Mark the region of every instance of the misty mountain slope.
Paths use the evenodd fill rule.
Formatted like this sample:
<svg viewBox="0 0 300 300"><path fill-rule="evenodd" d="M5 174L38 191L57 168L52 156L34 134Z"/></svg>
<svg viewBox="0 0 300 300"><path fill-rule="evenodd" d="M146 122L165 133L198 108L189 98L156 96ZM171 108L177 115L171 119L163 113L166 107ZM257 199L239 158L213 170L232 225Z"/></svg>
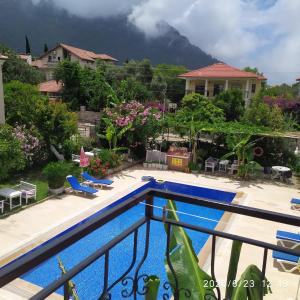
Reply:
<svg viewBox="0 0 300 300"><path fill-rule="evenodd" d="M19 52L24 52L25 44L25 35L29 36L33 53L36 55L42 54L44 42L48 44L49 48L54 46L59 42L61 42L100 53L107 53L117 58L122 62L127 59L136 59L149 58L154 64L163 63L181 64L191 68L195 68L207 65L216 62L215 59L190 43L187 38L179 34L174 28L170 27L167 33L159 37L150 39L146 39L143 33L138 30L135 26L128 22L126 16L91 19L86 19L73 16L62 10L55 9L49 1L45 1L38 5L33 5L30 0L0 0L0 42L5 44Z"/></svg>

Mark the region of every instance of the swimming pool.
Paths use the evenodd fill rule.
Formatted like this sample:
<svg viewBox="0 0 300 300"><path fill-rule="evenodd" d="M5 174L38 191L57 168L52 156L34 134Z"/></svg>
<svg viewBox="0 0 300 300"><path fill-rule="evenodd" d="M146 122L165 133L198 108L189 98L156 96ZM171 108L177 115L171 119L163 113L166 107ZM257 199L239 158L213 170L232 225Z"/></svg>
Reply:
<svg viewBox="0 0 300 300"><path fill-rule="evenodd" d="M22 277L23 279L40 286L44 287L62 275L58 266L57 256L59 256L67 270L71 268L122 232L134 223L144 216L145 206L141 203L96 230L63 251L56 256L51 258ZM145 262L139 274L156 275L160 278L162 283L167 280L164 264L166 241L166 235L164 229L163 224L155 221L151 221L150 230L150 238L149 253ZM169 191L214 200L230 203L235 196L235 193L188 185L171 182L158 183L153 180L140 188L123 197L109 207L111 207L122 202L150 187L165 191ZM101 293L103 286L104 258L100 258L95 262L75 277L73 281L76 285L77 291L81 299L98 299ZM188 214L178 214L181 221L196 225L214 229L223 215L223 211L205 207L176 202L177 206L177 210ZM118 245L110 251L109 262L109 283L113 282L129 267L132 257L133 236L129 236ZM194 249L198 254L208 238L208 234L187 230L192 241ZM144 252L145 237L145 225L139 231L138 240L137 263L139 262ZM154 214L161 216L162 212L160 208L166 204L167 200L162 198L154 198ZM120 299L121 292L125 288L119 283L112 291L112 299ZM90 218L103 213L103 209ZM56 292L62 294L62 289ZM199 217L192 217L188 215L194 215ZM83 220L78 226L84 222Z"/></svg>

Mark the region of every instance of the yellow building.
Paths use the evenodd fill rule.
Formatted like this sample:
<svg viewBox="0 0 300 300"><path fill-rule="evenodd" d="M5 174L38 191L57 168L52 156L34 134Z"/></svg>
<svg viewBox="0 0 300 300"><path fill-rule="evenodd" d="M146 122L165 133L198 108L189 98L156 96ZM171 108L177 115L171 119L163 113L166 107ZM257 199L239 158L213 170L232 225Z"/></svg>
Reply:
<svg viewBox="0 0 300 300"><path fill-rule="evenodd" d="M230 89L241 89L243 92L246 105L248 105L251 98L259 92L262 86L262 84L266 79L265 77L251 72L248 72L235 68L224 63L215 63L215 64L195 70L179 75L179 77L186 80L186 94L193 93L198 93L204 96L209 97L213 97L223 91Z"/></svg>

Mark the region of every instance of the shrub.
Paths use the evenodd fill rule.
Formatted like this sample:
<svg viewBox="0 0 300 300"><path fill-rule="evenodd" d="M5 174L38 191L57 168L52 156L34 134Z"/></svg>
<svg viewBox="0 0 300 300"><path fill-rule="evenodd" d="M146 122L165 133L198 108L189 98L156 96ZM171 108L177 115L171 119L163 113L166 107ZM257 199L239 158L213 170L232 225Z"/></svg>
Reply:
<svg viewBox="0 0 300 300"><path fill-rule="evenodd" d="M224 111L225 115L227 121L240 120L244 113L245 107L245 103L242 91L238 89L230 89L232 90L225 91L216 96L213 103L218 107Z"/></svg>
<svg viewBox="0 0 300 300"><path fill-rule="evenodd" d="M31 127L30 130L26 129L24 125L23 126L17 125L13 130L13 132L14 136L18 139L21 145L23 153L24 153L26 161L26 166L28 167L32 166L37 163L44 162L47 158L47 152L43 147L43 142L41 139L41 137L38 132L34 126Z"/></svg>
<svg viewBox="0 0 300 300"><path fill-rule="evenodd" d="M6 119L7 123L13 126L16 124L23 125L28 129L35 125L47 145L52 144L56 145L63 144L64 141L77 132L77 115L68 111L66 104L62 103L54 103L56 104L49 103L48 99L40 94L36 86L16 81L8 82L4 87L5 91Z"/></svg>
<svg viewBox="0 0 300 300"><path fill-rule="evenodd" d="M89 173L97 178L102 178L106 176L109 165L108 163L104 163L100 158L94 158L90 160L90 164L88 167L88 171Z"/></svg>
<svg viewBox="0 0 300 300"><path fill-rule="evenodd" d="M71 159L72 154L79 154L80 152L81 147L85 147L83 148L86 150L92 147L92 140L91 138L83 137L78 134L71 136L70 138L65 140L63 144L63 153L66 159Z"/></svg>
<svg viewBox="0 0 300 300"><path fill-rule="evenodd" d="M189 168L189 170L194 171L199 171L200 169L198 164L193 162L190 162L188 166Z"/></svg>
<svg viewBox="0 0 300 300"><path fill-rule="evenodd" d="M71 169L71 164L64 161L60 161L58 162L52 162L47 165L44 169L43 171L43 175L47 178L48 182L49 188L54 189L61 188L64 184L66 176L70 173Z"/></svg>
<svg viewBox="0 0 300 300"><path fill-rule="evenodd" d="M103 149L99 152L98 156L101 160L103 164L108 164L108 168L114 168L119 166L121 162L121 156L114 151L112 151L107 149Z"/></svg>
<svg viewBox="0 0 300 300"><path fill-rule="evenodd" d="M6 179L12 174L25 168L25 158L24 154L22 150L20 141L16 138L13 132L13 128L8 125L0 125L0 180Z"/></svg>

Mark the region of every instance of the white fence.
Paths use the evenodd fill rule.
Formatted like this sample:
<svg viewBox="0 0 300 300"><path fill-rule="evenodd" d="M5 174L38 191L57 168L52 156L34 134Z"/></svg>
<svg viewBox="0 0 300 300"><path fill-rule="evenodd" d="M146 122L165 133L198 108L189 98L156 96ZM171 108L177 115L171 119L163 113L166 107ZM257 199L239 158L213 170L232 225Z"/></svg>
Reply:
<svg viewBox="0 0 300 300"><path fill-rule="evenodd" d="M166 154L165 152L161 152L158 150L147 150L146 157L146 162L153 162L165 164L167 163L167 159Z"/></svg>

